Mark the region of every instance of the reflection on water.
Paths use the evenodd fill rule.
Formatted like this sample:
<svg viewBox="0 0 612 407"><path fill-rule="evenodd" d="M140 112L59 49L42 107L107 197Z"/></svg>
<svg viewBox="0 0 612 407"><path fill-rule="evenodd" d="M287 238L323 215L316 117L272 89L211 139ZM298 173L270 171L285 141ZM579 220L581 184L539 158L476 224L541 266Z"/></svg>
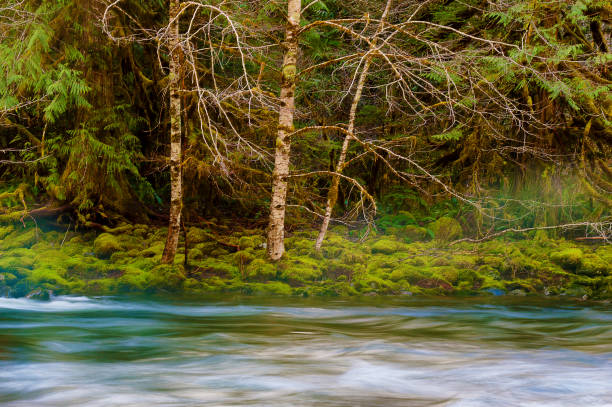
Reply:
<svg viewBox="0 0 612 407"><path fill-rule="evenodd" d="M220 302L145 301L106 298L60 297L48 302L19 299L0 299L0 406L409 406L612 406L612 309L608 306L559 305L550 301L523 305L502 300L486 303L481 300L385 300L381 303L311 302L287 299L270 302L248 299Z"/></svg>

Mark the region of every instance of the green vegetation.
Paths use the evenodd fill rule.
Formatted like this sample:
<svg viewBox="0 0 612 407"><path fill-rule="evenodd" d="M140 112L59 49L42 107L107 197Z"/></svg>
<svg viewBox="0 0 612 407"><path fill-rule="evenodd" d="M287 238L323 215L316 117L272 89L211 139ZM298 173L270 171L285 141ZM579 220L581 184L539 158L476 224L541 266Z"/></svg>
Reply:
<svg viewBox="0 0 612 407"><path fill-rule="evenodd" d="M25 295L38 288L60 292L184 291L231 291L301 295L413 294L462 294L496 292L567 294L608 297L612 238L612 8L606 0L480 2L475 0L421 1L374 0L362 2L282 0L183 1L137 0L106 2L72 0L5 0L0 9L0 285L15 295Z"/></svg>
<svg viewBox="0 0 612 407"><path fill-rule="evenodd" d="M543 295L581 297L592 299L612 299L612 246L577 245L562 239L547 239L536 243L532 240L494 240L481 243L461 243L449 246L434 240L409 242L395 235L373 238L364 243L351 241L346 231L335 227L323 252L314 251L315 231L299 233L287 239L287 253L281 262L268 263L260 234L247 238L239 233L228 234L226 244L236 244L230 251L212 239L203 239L188 247L187 264L183 241L174 265L160 265L165 229L141 225L124 225L119 234L105 233L44 232L33 229L17 230L16 236L28 236L25 246L4 245L0 251L0 292L17 296L32 295L38 297L65 293L99 295L127 293L169 293L202 294L211 292L293 296L424 295L454 296L477 295ZM206 233L203 229L189 228L188 237Z"/></svg>

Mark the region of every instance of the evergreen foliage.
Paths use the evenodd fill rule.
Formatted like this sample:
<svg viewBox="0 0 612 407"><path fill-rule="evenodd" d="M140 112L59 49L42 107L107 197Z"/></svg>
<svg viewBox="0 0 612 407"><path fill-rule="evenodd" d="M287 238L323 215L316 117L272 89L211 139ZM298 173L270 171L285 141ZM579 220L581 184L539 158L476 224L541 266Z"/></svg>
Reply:
<svg viewBox="0 0 612 407"><path fill-rule="evenodd" d="M361 142L350 144L344 175L355 182L342 180L334 216L362 232L369 219L357 183L378 202L378 231L409 225L425 228L439 217L451 216L461 223L467 236L478 237L505 229L610 222L612 198L612 55L610 51L612 8L606 0L574 0L559 2L516 0L491 2L453 1L397 2L381 37L380 54L375 55L356 114L356 134ZM77 0L10 0L0 10L0 188L8 194L0 203L4 215L38 207L55 208L67 206L72 220L82 226L113 225L120 219L160 221L169 203L167 86L168 52L161 46L167 21L167 2L156 0L124 0L119 8L106 10L106 3ZM196 13L192 1L179 24L193 54L182 56L185 72L182 78L184 210L185 221L235 219L254 227L265 227L270 191L285 12L281 1L202 2ZM300 37L296 129L315 126L292 139L292 174L289 195L289 231L316 226L325 198L341 147L355 85L384 1L315 1L304 12ZM15 193L22 183L29 186L23 200ZM583 228L569 233L596 233Z"/></svg>

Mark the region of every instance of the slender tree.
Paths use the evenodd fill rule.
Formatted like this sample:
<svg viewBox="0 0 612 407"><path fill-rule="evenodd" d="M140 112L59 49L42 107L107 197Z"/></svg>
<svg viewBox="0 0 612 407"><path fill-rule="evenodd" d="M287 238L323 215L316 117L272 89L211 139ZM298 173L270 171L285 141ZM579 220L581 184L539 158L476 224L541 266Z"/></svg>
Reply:
<svg viewBox="0 0 612 407"><path fill-rule="evenodd" d="M291 142L290 137L294 130L295 96L298 49L299 51L298 37L301 14L301 0L288 0L288 9L287 24L285 36L285 50L281 78L280 106L275 151L275 164L272 179L272 194L267 241L267 250L269 258L274 261L280 260L284 252L284 230L286 207L287 188L290 165L290 150Z"/></svg>
<svg viewBox="0 0 612 407"><path fill-rule="evenodd" d="M181 135L182 123L181 114L182 116L180 89L182 68L180 55L181 51L179 21L181 6L179 0L170 0L169 11L168 39L169 61L169 105L170 127L170 160L171 192L170 213L167 238L162 257L162 263L173 263L179 242L183 197L181 162L182 160L182 144Z"/></svg>
<svg viewBox="0 0 612 407"><path fill-rule="evenodd" d="M364 86L370 70L372 59L376 54L377 43L378 37L383 29L392 4L392 0L387 0L385 8L383 12L377 29L370 43L368 51L362 59L362 66L358 81L355 89L355 93L351 104L347 132L344 138L337 164L336 165L336 172L332 177L331 187L328 192L325 212L319 234L315 244L315 249L319 251L327 231L334 207L337 201L340 178L346 163L346 158L350 142L354 137L356 113L363 91Z"/></svg>

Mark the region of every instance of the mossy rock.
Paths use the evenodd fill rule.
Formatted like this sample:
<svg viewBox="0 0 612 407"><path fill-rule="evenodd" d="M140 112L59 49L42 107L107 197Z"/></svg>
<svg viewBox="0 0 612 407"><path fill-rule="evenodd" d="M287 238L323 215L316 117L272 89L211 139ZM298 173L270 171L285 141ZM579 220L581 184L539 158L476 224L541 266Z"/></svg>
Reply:
<svg viewBox="0 0 612 407"><path fill-rule="evenodd" d="M59 266L54 266L46 265L44 266L36 267L28 274L27 280L35 286L37 286L43 283L49 283L57 287L65 287L69 286L68 281L64 278L66 271L65 269Z"/></svg>
<svg viewBox="0 0 612 407"><path fill-rule="evenodd" d="M314 242L311 240L299 237L293 237L288 239L287 238L287 243L286 247L289 252L294 252L298 255L303 255L312 254L314 247Z"/></svg>
<svg viewBox="0 0 612 407"><path fill-rule="evenodd" d="M342 254L340 258L340 262L348 265L363 264L367 263L368 255L364 253L357 250L350 250L352 251L347 251Z"/></svg>
<svg viewBox="0 0 612 407"><path fill-rule="evenodd" d="M169 265L163 264L155 267L148 273L150 277L148 282L147 291L178 291L181 289L186 277L183 267L179 264Z"/></svg>
<svg viewBox="0 0 612 407"><path fill-rule="evenodd" d="M606 262L598 256L594 254L587 254L582 257L581 261L577 270L577 274L585 275L593 277L598 276L607 276L611 274L612 266Z"/></svg>
<svg viewBox="0 0 612 407"><path fill-rule="evenodd" d="M246 278L250 281L267 281L272 280L276 277L277 271L275 265L268 262L262 259L255 259L247 266L245 270L245 274Z"/></svg>
<svg viewBox="0 0 612 407"><path fill-rule="evenodd" d="M368 275L364 275L354 282L354 288L363 294L374 293L387 294L391 294L398 290L398 286L395 282L381 278L376 276Z"/></svg>
<svg viewBox="0 0 612 407"><path fill-rule="evenodd" d="M243 292L248 294L255 295L280 295L287 296L292 295L292 288L287 284L277 281L266 283L256 283L250 284L243 288Z"/></svg>
<svg viewBox="0 0 612 407"><path fill-rule="evenodd" d="M0 284L12 285L13 284L19 279L16 275L9 272L0 272Z"/></svg>
<svg viewBox="0 0 612 407"><path fill-rule="evenodd" d="M241 266L245 266L249 264L258 257L256 255L252 250L241 250L237 252L232 254L233 261L235 265Z"/></svg>
<svg viewBox="0 0 612 407"><path fill-rule="evenodd" d="M205 258L205 257L201 250L197 248L193 248L188 250L188 259L189 261L194 260L200 260Z"/></svg>
<svg viewBox="0 0 612 407"><path fill-rule="evenodd" d="M238 244L241 250L260 247L265 241L265 240L262 236L256 235L254 236L243 236L239 239Z"/></svg>
<svg viewBox="0 0 612 407"><path fill-rule="evenodd" d="M550 258L553 262L559 265L564 269L574 271L580 267L584 255L581 249L575 248L570 248L557 252L551 253Z"/></svg>
<svg viewBox="0 0 612 407"><path fill-rule="evenodd" d="M339 281L345 281L349 278L358 270L363 270L363 265L358 263L356 264L354 263L348 264L341 260L330 260L326 265L326 271L325 273L328 279ZM342 277L344 280L339 279Z"/></svg>
<svg viewBox="0 0 612 407"><path fill-rule="evenodd" d="M211 240L209 234L207 230L195 227L190 227L187 231L187 239L190 245L193 245Z"/></svg>
<svg viewBox="0 0 612 407"><path fill-rule="evenodd" d="M5 254L0 257L0 271L4 271L13 272L20 269L25 268L32 268L34 261L35 257L32 255L22 256L15 252L23 249L17 249ZM29 252L26 248L25 250Z"/></svg>
<svg viewBox="0 0 612 407"><path fill-rule="evenodd" d="M388 238L384 238L372 243L371 250L373 254L379 253L384 254L392 254L398 251L402 248L399 242Z"/></svg>
<svg viewBox="0 0 612 407"><path fill-rule="evenodd" d="M413 266L409 264L402 264L390 272L389 279L392 281L397 282L401 280L404 280L412 284L431 276L432 275L424 270L424 269Z"/></svg>
<svg viewBox="0 0 612 407"><path fill-rule="evenodd" d="M22 229L18 228L7 235L0 243L0 250L10 250L18 248L29 248L33 246L37 241L39 237L39 232L35 228L27 229Z"/></svg>
<svg viewBox="0 0 612 407"><path fill-rule="evenodd" d="M5 239L8 235L12 233L14 230L15 229L13 225L8 225L4 226L0 226L0 240L1 240Z"/></svg>
<svg viewBox="0 0 612 407"><path fill-rule="evenodd" d="M463 237L463 231L461 226L459 222L453 218L447 217L442 217L428 225L428 228L434 233L435 239L444 242L448 242L459 239Z"/></svg>
<svg viewBox="0 0 612 407"><path fill-rule="evenodd" d="M322 273L320 269L306 265L298 264L294 264L287 269L282 271L280 274L280 279L286 281L291 285L298 285L315 281L321 279Z"/></svg>
<svg viewBox="0 0 612 407"><path fill-rule="evenodd" d="M277 269L280 273L280 278L292 285L299 285L321 279L323 274L321 268L322 262L309 256L296 256L288 254L284 259L277 263Z"/></svg>
<svg viewBox="0 0 612 407"><path fill-rule="evenodd" d="M96 256L100 258L109 258L113 253L118 252L123 250L123 247L120 242L117 236L107 233L103 233L97 237L94 242L93 250Z"/></svg>
<svg viewBox="0 0 612 407"><path fill-rule="evenodd" d="M148 258L157 256L161 256L165 247L165 243L163 242L157 242L152 245L146 249L142 250L139 254L140 257Z"/></svg>
<svg viewBox="0 0 612 407"><path fill-rule="evenodd" d="M432 237L428 229L414 225L408 225L403 227L399 233L404 238L408 241L411 242L426 241L431 240Z"/></svg>
<svg viewBox="0 0 612 407"><path fill-rule="evenodd" d="M230 253L228 250L221 248L218 247L210 251L209 256L212 257L221 257L229 254Z"/></svg>
<svg viewBox="0 0 612 407"><path fill-rule="evenodd" d="M209 279L214 277L228 279L234 278L240 276L240 271L238 265L229 263L218 259L212 258L206 258L203 262L195 263L198 267L200 274L201 278Z"/></svg>
<svg viewBox="0 0 612 407"><path fill-rule="evenodd" d="M146 238L149 233L149 228L145 225L135 225L132 231L133 235L142 239Z"/></svg>

